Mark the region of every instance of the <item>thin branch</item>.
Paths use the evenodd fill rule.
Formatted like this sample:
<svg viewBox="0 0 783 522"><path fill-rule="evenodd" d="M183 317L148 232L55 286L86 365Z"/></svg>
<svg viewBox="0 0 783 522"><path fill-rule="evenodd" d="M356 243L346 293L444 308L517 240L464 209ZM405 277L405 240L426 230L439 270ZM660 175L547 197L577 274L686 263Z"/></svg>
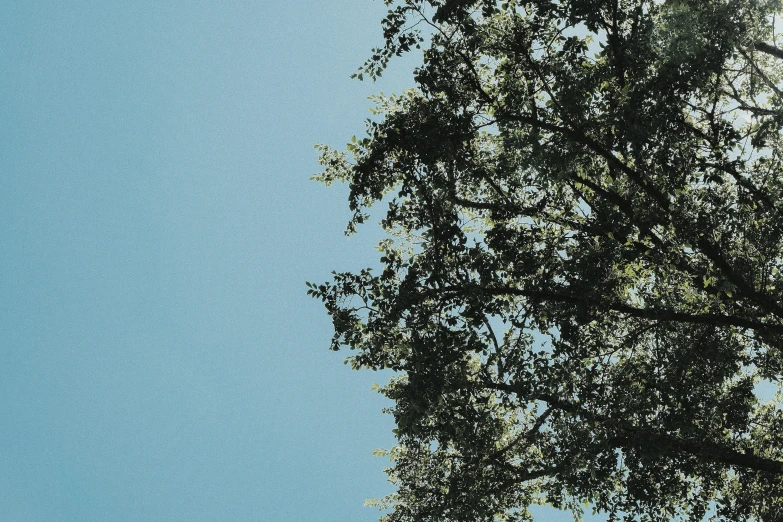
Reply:
<svg viewBox="0 0 783 522"><path fill-rule="evenodd" d="M755 71L761 78L764 82L778 97L783 99L783 92L772 81L751 58L746 51L740 48L739 51Z"/></svg>
<svg viewBox="0 0 783 522"><path fill-rule="evenodd" d="M511 449L523 442L532 440L537 436L541 428L554 411L554 408L548 407L537 419L535 423L531 429L521 433L506 445L493 453L489 457L490 459L495 460L499 457L501 457Z"/></svg>

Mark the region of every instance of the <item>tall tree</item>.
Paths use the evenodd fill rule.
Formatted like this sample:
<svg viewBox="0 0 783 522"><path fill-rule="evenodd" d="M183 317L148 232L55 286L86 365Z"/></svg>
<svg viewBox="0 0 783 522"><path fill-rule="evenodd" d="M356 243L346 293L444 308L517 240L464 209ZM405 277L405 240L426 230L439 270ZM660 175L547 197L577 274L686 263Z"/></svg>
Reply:
<svg viewBox="0 0 783 522"><path fill-rule="evenodd" d="M367 124L367 137L352 141L344 153L322 146L320 181L350 183L351 232L368 217L369 206L382 199L389 205L382 223L389 235L380 243L382 270L335 274L333 282L311 286L310 293L323 300L334 323L333 349L350 348L353 368L392 369L397 373L381 391L395 402L396 437L389 473L398 490L379 504L390 507L386 522L529 520L528 506L543 502L581 514L584 506L609 514L610 520L700 520L711 512L718 520L783 522L783 395L771 401L758 397L758 383L779 384L783 376L783 51L776 42L775 19L782 6L775 0L384 0L391 10L383 21L384 41L358 75L379 77L390 59L415 47L425 47L423 64L415 71L416 89L377 100L377 118Z"/></svg>

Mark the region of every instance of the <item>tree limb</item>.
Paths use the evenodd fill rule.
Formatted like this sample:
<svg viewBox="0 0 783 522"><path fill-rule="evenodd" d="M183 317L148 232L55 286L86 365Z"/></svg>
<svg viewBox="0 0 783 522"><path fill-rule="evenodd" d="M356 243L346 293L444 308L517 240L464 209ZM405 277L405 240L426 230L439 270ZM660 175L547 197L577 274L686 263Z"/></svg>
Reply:
<svg viewBox="0 0 783 522"><path fill-rule="evenodd" d="M560 398L548 393L540 393L533 396L522 394L527 400L541 400L556 408L600 424L610 432L615 432L606 441L619 447L630 449L631 448L643 451L651 445L667 446L680 453L692 455L704 461L749 470L783 476L783 462L749 453L742 452L724 444L704 439L695 440L657 431L651 428L635 426L629 422L589 411L580 405ZM490 381L484 383L491 389L519 394L520 389L515 385Z"/></svg>
<svg viewBox="0 0 783 522"><path fill-rule="evenodd" d="M760 41L755 43L755 49L777 58L779 59L783 59L783 50L775 46Z"/></svg>

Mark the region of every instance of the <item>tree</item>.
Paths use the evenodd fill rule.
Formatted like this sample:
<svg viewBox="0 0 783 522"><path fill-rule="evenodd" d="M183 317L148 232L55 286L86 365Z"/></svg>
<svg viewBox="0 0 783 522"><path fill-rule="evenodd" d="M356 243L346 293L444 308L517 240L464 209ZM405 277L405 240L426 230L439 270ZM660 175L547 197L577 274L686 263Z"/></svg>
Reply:
<svg viewBox="0 0 783 522"><path fill-rule="evenodd" d="M379 77L390 58L425 46L423 63L415 72L416 88L392 97L377 97L376 119L367 122L367 137L352 140L345 153L321 146L322 182L345 181L350 184L351 232L367 218L371 204L386 201L380 272L336 273L332 282L310 286L310 293L323 300L335 326L332 349L350 348L353 368L392 369L396 374L381 391L392 399L398 445L389 452L394 465L388 472L399 490L379 504L391 507L386 522L528 520L530 504L545 503L580 514L586 506L608 514L610 520L701 520L710 512L719 520L783 521L783 394L772 401L759 397L757 383L780 384L783 375L783 51L776 42L774 21L782 6L774 0L384 0L391 10L383 21L384 41L358 75Z"/></svg>

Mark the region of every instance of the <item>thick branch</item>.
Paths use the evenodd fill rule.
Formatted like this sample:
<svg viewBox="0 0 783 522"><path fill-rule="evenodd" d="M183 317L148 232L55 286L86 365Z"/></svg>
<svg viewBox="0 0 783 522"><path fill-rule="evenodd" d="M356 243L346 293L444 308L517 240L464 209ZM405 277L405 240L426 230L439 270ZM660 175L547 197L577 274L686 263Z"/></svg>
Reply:
<svg viewBox="0 0 783 522"><path fill-rule="evenodd" d="M583 297L562 293L523 289L510 287L501 288L487 288L480 290L493 296L514 295L527 297L533 300L562 302L599 308L619 312L634 317L659 321L674 321L698 324L707 324L717 326L732 326L756 330L783 333L783 325L752 320L741 317L718 314L696 314L656 308L641 308L618 302L595 303L586 301Z"/></svg>
<svg viewBox="0 0 783 522"><path fill-rule="evenodd" d="M606 441L623 448L633 448L643 451L651 446L669 446L679 453L693 455L704 461L776 475L783 476L783 462L739 451L727 445L703 439L698 440L688 439L662 432L651 428L635 426L630 422L611 418L607 416L591 412L579 404L564 400L551 394L543 393L532 397L522 394L528 400L540 400L546 402L552 407L580 416L590 421L599 423L610 432L615 433ZM485 384L491 389L517 394L521 391L516 386L500 382L486 382Z"/></svg>
<svg viewBox="0 0 783 522"><path fill-rule="evenodd" d="M755 49L762 52L775 57L779 59L783 59L783 50L775 46L768 44L764 42L756 42Z"/></svg>

